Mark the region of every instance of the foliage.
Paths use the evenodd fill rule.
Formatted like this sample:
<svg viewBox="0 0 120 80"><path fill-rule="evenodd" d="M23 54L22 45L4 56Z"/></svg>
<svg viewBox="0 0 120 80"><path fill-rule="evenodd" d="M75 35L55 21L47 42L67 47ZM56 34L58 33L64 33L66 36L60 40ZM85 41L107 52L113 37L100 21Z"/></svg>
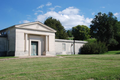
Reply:
<svg viewBox="0 0 120 80"><path fill-rule="evenodd" d="M75 39L73 38L75 37L69 37L66 39L71 40Z"/></svg>
<svg viewBox="0 0 120 80"><path fill-rule="evenodd" d="M109 46L109 49L112 50L120 50L120 21L118 22L117 23L116 31L115 38L118 43L118 45L114 46L116 45Z"/></svg>
<svg viewBox="0 0 120 80"><path fill-rule="evenodd" d="M44 23L46 25L56 30L57 32L55 34L55 38L60 39L67 39L68 36L67 35L66 31L62 25L59 20L54 19L54 18L51 17L47 19Z"/></svg>
<svg viewBox="0 0 120 80"><path fill-rule="evenodd" d="M35 58L13 59L4 59L6 60L0 59L0 79L3 80L119 80L120 78L120 56L119 54L117 55L84 55L70 56L64 57L66 56L58 57L39 57Z"/></svg>
<svg viewBox="0 0 120 80"><path fill-rule="evenodd" d="M70 37L72 37L72 30L67 30L67 35Z"/></svg>
<svg viewBox="0 0 120 80"><path fill-rule="evenodd" d="M83 41L88 41L88 43L93 43L97 41L95 38L90 38L86 40Z"/></svg>
<svg viewBox="0 0 120 80"><path fill-rule="evenodd" d="M95 42L93 43L88 43L84 45L81 49L81 54L101 54L107 52L108 49L107 48L106 44L101 42Z"/></svg>
<svg viewBox="0 0 120 80"><path fill-rule="evenodd" d="M74 37L75 40L85 40L89 38L90 38L90 30L87 26L83 25L79 25L72 28L72 33Z"/></svg>
<svg viewBox="0 0 120 80"><path fill-rule="evenodd" d="M116 17L110 12L107 14L103 13L103 15L100 11L96 16L95 14L95 17L92 21L92 25L91 23L90 28L91 32L90 30L92 37L95 37L98 41L105 42L107 45L108 43L110 47L111 44L113 46L118 44L118 43L115 38L115 36L117 32L117 22L118 22Z"/></svg>

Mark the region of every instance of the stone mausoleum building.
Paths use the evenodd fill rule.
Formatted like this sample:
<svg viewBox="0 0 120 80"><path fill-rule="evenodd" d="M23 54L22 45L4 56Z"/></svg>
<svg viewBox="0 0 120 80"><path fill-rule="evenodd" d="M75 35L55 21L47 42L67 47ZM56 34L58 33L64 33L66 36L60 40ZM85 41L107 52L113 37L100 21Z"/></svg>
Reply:
<svg viewBox="0 0 120 80"><path fill-rule="evenodd" d="M57 31L45 25L40 22L30 22L32 23L28 23L17 25L12 26L2 30L0 30L0 56L43 56L41 55L48 56L62 55L71 54L76 54L80 53L80 48L84 45L85 41L68 40L59 39L55 39L55 32Z"/></svg>

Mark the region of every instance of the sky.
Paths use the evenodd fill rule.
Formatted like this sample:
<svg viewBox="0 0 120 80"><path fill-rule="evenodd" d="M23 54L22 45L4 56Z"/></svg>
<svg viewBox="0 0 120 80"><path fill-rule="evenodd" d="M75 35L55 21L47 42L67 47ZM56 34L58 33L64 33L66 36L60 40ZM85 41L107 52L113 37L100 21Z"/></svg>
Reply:
<svg viewBox="0 0 120 80"><path fill-rule="evenodd" d="M14 25L26 23L31 22L39 21L43 23L47 18L52 17L60 21L66 30L70 29L75 26L80 25L85 25L89 27L91 23L92 20L98 12L100 12L108 14L108 12L112 12L117 18L119 22L120 20L120 0L0 0L0 30Z"/></svg>

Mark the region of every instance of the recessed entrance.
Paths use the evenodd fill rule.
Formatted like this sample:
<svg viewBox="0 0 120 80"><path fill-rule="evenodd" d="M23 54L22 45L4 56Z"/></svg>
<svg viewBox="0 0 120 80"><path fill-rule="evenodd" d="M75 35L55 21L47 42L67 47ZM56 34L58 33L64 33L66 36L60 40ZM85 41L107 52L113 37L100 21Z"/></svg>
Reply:
<svg viewBox="0 0 120 80"><path fill-rule="evenodd" d="M38 54L38 42L34 41L32 41L31 44L31 56L37 56Z"/></svg>

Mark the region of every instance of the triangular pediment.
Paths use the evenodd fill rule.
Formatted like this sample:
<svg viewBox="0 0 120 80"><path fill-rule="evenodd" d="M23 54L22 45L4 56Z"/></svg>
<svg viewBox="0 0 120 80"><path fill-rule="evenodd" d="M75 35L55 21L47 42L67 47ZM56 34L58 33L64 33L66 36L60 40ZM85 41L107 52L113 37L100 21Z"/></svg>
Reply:
<svg viewBox="0 0 120 80"><path fill-rule="evenodd" d="M29 23L18 25L15 26L18 28L26 29L35 30L44 31L51 32L55 32L57 31L45 25L40 22L31 22L33 23Z"/></svg>

